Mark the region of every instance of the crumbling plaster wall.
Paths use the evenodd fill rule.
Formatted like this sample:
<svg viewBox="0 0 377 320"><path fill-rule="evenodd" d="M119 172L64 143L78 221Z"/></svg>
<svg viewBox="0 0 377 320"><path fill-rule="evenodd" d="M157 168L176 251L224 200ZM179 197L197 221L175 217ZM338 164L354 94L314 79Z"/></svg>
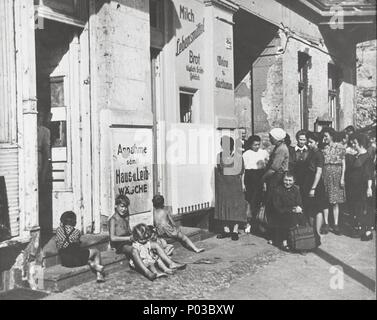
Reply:
<svg viewBox="0 0 377 320"><path fill-rule="evenodd" d="M92 26L94 39L92 48L95 62L91 71L93 81L92 100L92 106L95 113L93 123L96 137L92 138L94 142L94 156L99 167L95 169L96 178L98 182L95 188L96 195L93 197L98 197L98 203L95 203L101 216L100 221L101 226L105 226L107 218L113 211L112 166L112 136L111 125L151 126L153 119L151 104L151 82L150 41L149 0L98 0L96 4L95 21Z"/></svg>
<svg viewBox="0 0 377 320"><path fill-rule="evenodd" d="M326 46L319 50L295 39L289 38L285 53L278 55L270 56L283 46L281 39L275 38L261 55L254 63L253 76L254 114L255 133L262 134L267 132L274 127L283 127L293 138L297 131L301 129L298 88L298 52L306 52L311 58L308 73L308 104L309 130L313 130L317 118L329 118L328 95L328 64L334 62L332 57L326 53ZM354 71L351 64L339 63L343 76L343 81L340 88L340 129L353 122L354 98L355 89L352 80ZM249 123L251 128L251 120L244 114L250 110L247 106L251 95L246 92L250 87L250 79L247 75L236 89L236 105L240 124Z"/></svg>
<svg viewBox="0 0 377 320"><path fill-rule="evenodd" d="M357 103L356 126L360 128L370 125L376 122L376 64L377 44L377 40L375 40L362 43L357 46Z"/></svg>
<svg viewBox="0 0 377 320"><path fill-rule="evenodd" d="M97 8L96 44L95 50L97 65L96 73L98 86L97 94L98 104L99 108L108 108L124 110L146 110L150 109L150 54L149 50L150 44L149 17L149 1L145 0L131 1L132 0L110 1L101 0L96 2Z"/></svg>
<svg viewBox="0 0 377 320"><path fill-rule="evenodd" d="M252 127L251 117L247 116L247 112L251 111L251 96L253 96L254 120L254 132L263 136L273 127L280 126L286 129L291 136L301 128L299 112L298 79L298 51L305 52L311 56L311 66L308 73L308 87L309 129L313 131L316 118L328 118L328 63L334 63L341 68L343 79L340 89L339 129L343 128L354 121L355 92L355 74L353 41L348 38L348 34L339 32L331 35L337 39L341 38L340 45L333 41L330 43L319 27L287 6L282 5L273 0L253 1L253 5L245 1L240 1L248 8L259 17L263 17L268 21L285 28L288 34L300 39L289 38L284 54L277 54L279 49L284 49L287 37L282 31L266 47L264 51L253 64L252 93L247 94L247 89L250 88L250 79L248 75L239 83L235 91L235 103L240 126L250 123L248 129ZM253 17L252 12L249 17ZM235 60L235 64L240 62Z"/></svg>

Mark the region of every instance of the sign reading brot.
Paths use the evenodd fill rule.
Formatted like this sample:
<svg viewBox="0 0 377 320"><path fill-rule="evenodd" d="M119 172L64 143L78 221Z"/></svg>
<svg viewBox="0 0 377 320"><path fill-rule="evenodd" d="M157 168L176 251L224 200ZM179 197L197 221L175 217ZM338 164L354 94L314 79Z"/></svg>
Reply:
<svg viewBox="0 0 377 320"><path fill-rule="evenodd" d="M132 215L144 213L152 211L153 184L152 164L153 164L152 129L136 128L117 128L112 130L113 134L113 171L114 191L115 197L120 194L126 195L130 200L130 214Z"/></svg>

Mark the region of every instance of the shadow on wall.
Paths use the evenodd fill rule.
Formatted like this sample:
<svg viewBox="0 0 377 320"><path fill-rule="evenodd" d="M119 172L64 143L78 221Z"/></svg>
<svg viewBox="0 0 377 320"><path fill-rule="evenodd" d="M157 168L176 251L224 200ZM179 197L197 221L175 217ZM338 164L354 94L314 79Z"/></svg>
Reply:
<svg viewBox="0 0 377 320"><path fill-rule="evenodd" d="M10 222L9 211L7 195L5 178L4 176L0 176L0 242L10 239L11 235L10 232Z"/></svg>
<svg viewBox="0 0 377 320"><path fill-rule="evenodd" d="M244 10L239 10L234 16L234 69L235 93L236 106L237 112L241 117L240 121L245 128L246 126L249 136L251 133L251 128L254 124L254 132L265 132L269 131L270 127L267 114L263 108L261 100L262 89L267 87L267 73L268 67L266 67L266 72L262 72L262 76L253 74L253 69L262 56L266 63L262 62L263 68L265 64L274 64L276 60L274 56L275 51L274 39L276 39L278 28L266 21Z"/></svg>

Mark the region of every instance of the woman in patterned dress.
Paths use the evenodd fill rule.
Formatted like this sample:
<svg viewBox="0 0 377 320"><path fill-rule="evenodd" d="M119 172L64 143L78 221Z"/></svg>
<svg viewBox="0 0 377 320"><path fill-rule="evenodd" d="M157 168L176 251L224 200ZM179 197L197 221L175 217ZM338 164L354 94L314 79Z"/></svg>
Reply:
<svg viewBox="0 0 377 320"><path fill-rule="evenodd" d="M332 207L334 222L333 231L336 235L340 235L339 222L339 204L344 203L346 199L344 186L345 184L345 159L346 149L341 143L337 143L334 141L336 133L333 128L326 128L322 130L323 137L323 141L325 145L324 149L322 150L324 157L323 177L325 188L329 201L330 207ZM329 231L329 224L328 222L329 210L328 208L324 210L324 218L325 222L322 229L322 234L327 234Z"/></svg>

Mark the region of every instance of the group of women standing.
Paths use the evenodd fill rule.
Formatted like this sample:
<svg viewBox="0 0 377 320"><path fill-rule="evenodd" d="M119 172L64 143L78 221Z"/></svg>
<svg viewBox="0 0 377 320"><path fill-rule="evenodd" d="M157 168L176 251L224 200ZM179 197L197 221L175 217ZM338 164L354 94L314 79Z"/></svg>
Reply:
<svg viewBox="0 0 377 320"><path fill-rule="evenodd" d="M296 134L297 146L291 148L287 134L281 127L270 130L269 138L274 150L270 153L260 148L261 137L253 135L243 144L243 149L235 147L233 139L227 136L222 137L222 151L219 155L215 178L216 192L216 202L215 219L224 221L224 227L218 238L230 237L234 240L238 240L238 227L241 222L246 225L245 232L249 233L261 206L265 206L268 221L269 239L277 245L282 245L287 234L287 219L290 215L280 215L281 208L276 208L275 196L279 193L287 197L296 197L289 185L289 178L293 177L298 187L299 199L294 200L302 206L296 205L289 213L302 213L314 225L319 246L321 239L321 235L329 232L329 208L334 216L332 230L337 236L341 234L339 223L339 204L347 202L347 209L354 218L353 225L353 236L358 236L364 241L371 240L373 236L371 232L375 218L373 202L375 177L374 168L375 154L368 153L368 138L361 134L346 135L345 142L337 142L337 134L333 128L324 128L321 133L300 131ZM287 187L291 192L281 192L281 186Z"/></svg>

